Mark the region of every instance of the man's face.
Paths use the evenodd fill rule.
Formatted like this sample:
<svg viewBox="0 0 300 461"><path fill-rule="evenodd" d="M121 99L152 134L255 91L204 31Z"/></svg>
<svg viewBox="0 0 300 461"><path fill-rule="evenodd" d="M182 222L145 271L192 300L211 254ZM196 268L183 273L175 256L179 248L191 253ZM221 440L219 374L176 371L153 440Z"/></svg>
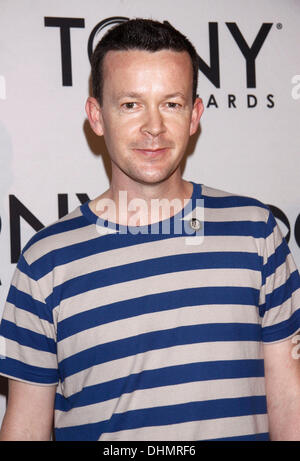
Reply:
<svg viewBox="0 0 300 461"><path fill-rule="evenodd" d="M103 134L112 162L112 170L113 178L128 184L128 179L144 184L157 184L167 179L174 173L179 174L179 164L185 152L190 135L196 131L203 108L201 99L192 104L192 66L190 56L185 52L176 52L168 50L164 50L157 52L150 52L138 50L128 51L111 51L105 56L103 66L103 104L98 109L98 122L92 126L99 136Z"/></svg>

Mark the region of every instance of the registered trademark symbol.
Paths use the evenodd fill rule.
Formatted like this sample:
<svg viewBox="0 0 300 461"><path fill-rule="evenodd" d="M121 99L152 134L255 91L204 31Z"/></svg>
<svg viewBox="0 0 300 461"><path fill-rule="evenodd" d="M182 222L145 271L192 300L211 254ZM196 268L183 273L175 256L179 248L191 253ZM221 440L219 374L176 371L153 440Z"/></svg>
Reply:
<svg viewBox="0 0 300 461"><path fill-rule="evenodd" d="M283 26L282 23L277 23L276 26L278 30L281 30Z"/></svg>

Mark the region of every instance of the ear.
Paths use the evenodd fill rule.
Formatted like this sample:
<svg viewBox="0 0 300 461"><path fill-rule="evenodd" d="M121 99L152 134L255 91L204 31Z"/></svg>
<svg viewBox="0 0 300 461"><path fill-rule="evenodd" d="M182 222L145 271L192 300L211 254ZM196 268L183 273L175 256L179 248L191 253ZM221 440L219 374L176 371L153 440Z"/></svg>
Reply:
<svg viewBox="0 0 300 461"><path fill-rule="evenodd" d="M90 96L87 100L85 107L87 116L91 127L94 132L99 136L103 136L103 124L102 113L101 108L99 103L95 98L91 97Z"/></svg>
<svg viewBox="0 0 300 461"><path fill-rule="evenodd" d="M200 120L201 117L204 110L204 108L203 103L201 99L197 97L194 103L193 107L191 120L190 127L190 135L192 135L197 131Z"/></svg>

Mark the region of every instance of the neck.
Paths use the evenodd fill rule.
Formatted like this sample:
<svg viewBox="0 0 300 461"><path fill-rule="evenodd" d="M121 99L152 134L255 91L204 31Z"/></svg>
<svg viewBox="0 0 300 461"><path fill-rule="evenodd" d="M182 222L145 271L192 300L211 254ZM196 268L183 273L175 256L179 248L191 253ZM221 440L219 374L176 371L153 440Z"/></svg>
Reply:
<svg viewBox="0 0 300 461"><path fill-rule="evenodd" d="M154 223L169 218L180 211L186 205L185 201L190 199L193 189L193 185L185 180L178 173L172 175L166 180L157 184L145 184L135 181L128 177L120 183L113 176L110 187L104 194L92 201L91 206L92 211L104 219L124 225L141 226Z"/></svg>

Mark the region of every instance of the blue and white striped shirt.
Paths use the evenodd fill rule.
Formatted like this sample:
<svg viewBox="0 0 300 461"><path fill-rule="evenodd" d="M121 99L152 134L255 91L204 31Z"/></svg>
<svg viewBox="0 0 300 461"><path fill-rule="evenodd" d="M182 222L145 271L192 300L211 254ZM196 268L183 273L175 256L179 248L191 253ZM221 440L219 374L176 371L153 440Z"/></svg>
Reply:
<svg viewBox="0 0 300 461"><path fill-rule="evenodd" d="M40 385L57 385L55 405L55 440L268 440L268 425L264 373L263 344L283 340L293 335L300 327L300 278L287 245L268 207L252 198L238 196L196 184L189 205L194 213L198 198L203 204L202 240L197 244L187 244L187 238L198 237L184 231L181 236L173 231L176 220L184 218L181 212L170 219L170 233L156 232L127 232L98 218L86 203L52 225L38 232L24 248L14 275L1 322L0 333L5 339L5 359L0 360L0 374L16 379Z"/></svg>

